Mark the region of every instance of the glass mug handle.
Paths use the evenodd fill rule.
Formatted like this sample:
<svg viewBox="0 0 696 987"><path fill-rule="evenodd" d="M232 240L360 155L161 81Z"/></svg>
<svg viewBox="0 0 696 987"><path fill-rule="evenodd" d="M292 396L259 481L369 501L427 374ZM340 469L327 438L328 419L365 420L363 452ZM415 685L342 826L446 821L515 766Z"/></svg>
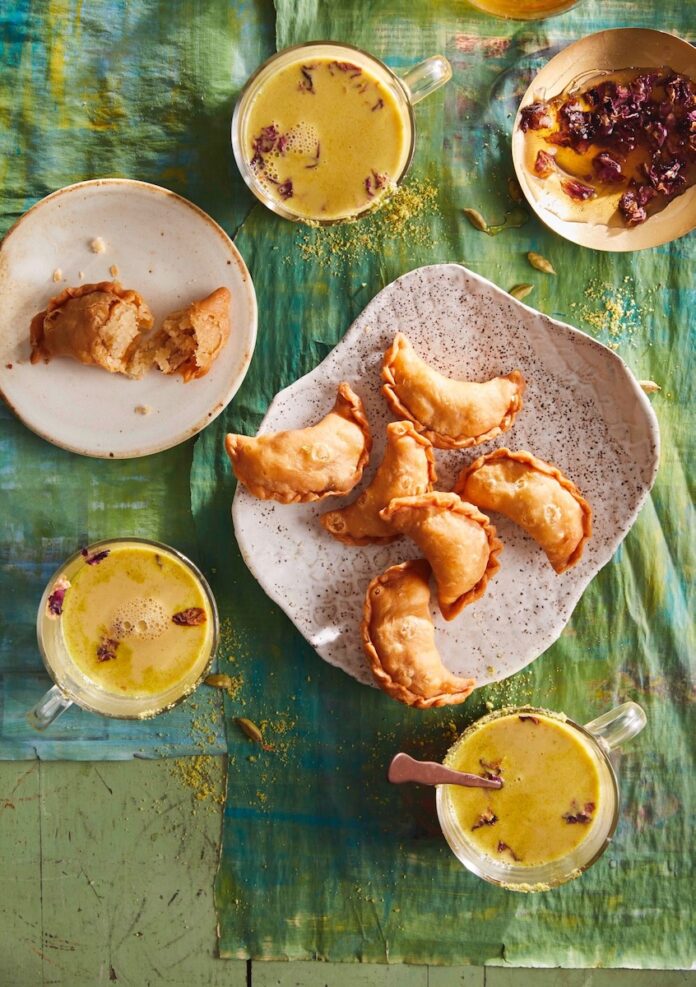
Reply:
<svg viewBox="0 0 696 987"><path fill-rule="evenodd" d="M37 730L44 730L59 716L73 704L55 684L27 714L27 720L32 727Z"/></svg>
<svg viewBox="0 0 696 987"><path fill-rule="evenodd" d="M584 725L586 730L592 734L608 752L612 751L626 743L632 739L643 730L647 723L647 717L641 706L631 700L605 713Z"/></svg>
<svg viewBox="0 0 696 987"><path fill-rule="evenodd" d="M452 69L448 60L443 55L435 55L417 64L398 76L406 89L411 105L416 104L448 82L452 77Z"/></svg>

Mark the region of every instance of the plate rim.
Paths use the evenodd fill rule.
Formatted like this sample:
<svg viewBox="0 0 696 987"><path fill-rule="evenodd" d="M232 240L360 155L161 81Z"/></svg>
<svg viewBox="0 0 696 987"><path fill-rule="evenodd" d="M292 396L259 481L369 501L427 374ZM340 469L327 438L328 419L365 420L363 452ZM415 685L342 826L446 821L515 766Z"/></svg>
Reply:
<svg viewBox="0 0 696 987"><path fill-rule="evenodd" d="M624 26L604 29L573 41L556 52L535 74L521 98L516 112L510 137L513 168L527 204L546 229L567 241L588 250L596 250L607 253L630 253L653 248L675 242L695 231L696 223L682 233L671 236L657 236L641 246L634 246L629 243L612 243L609 237L591 245L564 232L561 227L569 225L567 221L556 219L550 211L540 206L539 202L527 194L527 175L521 150L522 142L514 139L518 132L522 109L532 101L533 93L539 75L549 67L555 60L565 55L574 47L586 44L591 39L599 40L604 37L621 33L640 33L661 36L678 43L696 59L696 48L689 42L680 36L663 30L640 26L633 27ZM573 225L583 228L592 225L604 226L604 224L591 224L581 222ZM688 194L689 188L683 194Z"/></svg>
<svg viewBox="0 0 696 987"><path fill-rule="evenodd" d="M240 371L210 412L194 426L190 426L170 439L154 443L145 447L138 447L136 451L111 452L90 450L59 440L44 430L29 422L9 397L0 379L0 397L12 413L34 434L53 445L72 453L96 459L109 460L123 460L140 458L166 451L179 445L200 433L221 414L233 399L247 375L255 350L258 332L258 306L254 284L249 270L237 246L220 224L198 205L178 193L157 184L136 179L120 177L102 177L79 181L55 190L37 201L15 221L0 240L0 255L11 237L29 216L50 201L86 188L125 186L138 188L149 194L175 200L209 224L229 250L242 279L250 316L248 327L249 343Z"/></svg>
<svg viewBox="0 0 696 987"><path fill-rule="evenodd" d="M582 330L533 308L514 298L493 282L456 261L428 265L422 265L404 273L379 290L357 315L338 342L318 365L276 393L268 406L256 434L261 434L280 397L292 391L308 378L318 376L321 368L334 352L354 331L360 331L356 324L366 310L381 293L416 272L449 269L464 271L465 275L491 288L506 300L543 318L592 344L613 360L628 379L632 392L645 412L654 452L649 478L621 534L607 559L575 596L569 616L552 641L541 651L515 672L493 677L485 684L500 681L527 668L559 639L564 628L568 625L581 598L601 570L607 565L629 533L652 490L660 466L661 450L661 438L658 418L647 396L640 387L634 373L620 355ZM362 685L367 684L376 688L376 683L362 681L340 665L329 661L305 635L295 622L287 597L269 590L258 574L250 553L237 534L237 518L243 503L239 494L243 487L238 480L230 509L235 539L245 565L262 590L281 610L304 640L316 653L321 660L338 669Z"/></svg>

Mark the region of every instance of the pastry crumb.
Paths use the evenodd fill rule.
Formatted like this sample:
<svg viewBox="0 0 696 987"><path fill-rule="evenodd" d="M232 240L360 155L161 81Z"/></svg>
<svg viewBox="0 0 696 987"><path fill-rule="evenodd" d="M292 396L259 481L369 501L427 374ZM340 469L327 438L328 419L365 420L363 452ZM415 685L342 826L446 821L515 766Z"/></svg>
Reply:
<svg viewBox="0 0 696 987"><path fill-rule="evenodd" d="M146 415L150 414L153 410L151 406L142 404L138 405L134 408L135 413L142 415Z"/></svg>
<svg viewBox="0 0 696 987"><path fill-rule="evenodd" d="M99 236L92 239L90 243L90 250L96 254L100 254L106 252L106 244L102 237Z"/></svg>
<svg viewBox="0 0 696 987"><path fill-rule="evenodd" d="M115 278L119 276L119 268L115 264L110 266L109 271L111 275L111 276Z"/></svg>
<svg viewBox="0 0 696 987"><path fill-rule="evenodd" d="M53 273L52 278L53 282L57 283L62 280L63 276L62 270L60 268L56 268Z"/></svg>
<svg viewBox="0 0 696 987"><path fill-rule="evenodd" d="M662 387L655 382L651 380L639 380L639 385L646 394L655 393L661 391Z"/></svg>
<svg viewBox="0 0 696 987"><path fill-rule="evenodd" d="M79 271L79 277L80 279L84 279L84 271Z"/></svg>

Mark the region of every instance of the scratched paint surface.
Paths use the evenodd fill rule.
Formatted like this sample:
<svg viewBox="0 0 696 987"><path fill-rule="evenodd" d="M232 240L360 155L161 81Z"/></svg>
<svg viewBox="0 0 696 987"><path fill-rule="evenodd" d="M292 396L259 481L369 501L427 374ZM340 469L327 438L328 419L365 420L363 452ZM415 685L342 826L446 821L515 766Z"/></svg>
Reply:
<svg viewBox="0 0 696 987"><path fill-rule="evenodd" d="M42 3L8 0L0 5L0 235L28 208L52 190L79 180L105 176L132 177L164 185L202 205L232 236L252 202L235 170L229 147L229 123L236 92L253 67L273 49L273 17L270 2L231 4L224 0L192 0L151 2L58 0ZM194 441L147 459L108 462L83 458L56 448L34 436L2 405L0 409L2 524L0 528L0 599L12 605L0 639L0 758L49 758L104 759L225 751L219 697L201 694L154 721L139 724L113 721L73 708L41 736L26 724L24 714L50 685L36 645L35 615L43 587L62 560L88 541L123 535L150 537L170 543L197 561L201 556L190 508L190 471Z"/></svg>
<svg viewBox="0 0 696 987"><path fill-rule="evenodd" d="M431 178L441 189L439 213L433 215L431 245L406 236L325 264L301 259L303 245L318 238L255 209L236 238L255 278L262 316L260 340L252 371L228 415L204 433L193 458L194 511L208 564L220 565L221 582L235 590L223 603L236 626L236 653L245 664L244 713L266 727L265 739L275 750L258 751L229 723L228 742L239 763L229 779L222 862L216 889L224 956L425 963L509 963L522 965L684 967L692 964L694 696L690 655L694 654L692 514L688 469L693 457L692 334L694 237L636 256L596 255L555 238L532 219L521 228L490 238L469 226L459 210L473 206L495 222L512 206L507 189L511 116L534 71L561 47L597 28L632 24L693 31L693 5L583 2L574 11L546 22L517 24L490 19L453 0L423 5L397 0L329 5L310 0L277 0L277 47L323 36L364 45L398 69L438 51L452 60L454 81L416 109L420 136L413 173ZM252 433L273 394L320 360L376 290L409 268L437 260L459 260L507 288L521 281L534 283L533 304L614 344L638 376L660 382L664 389L653 400L663 433L662 469L652 496L621 550L589 587L561 640L527 670L450 711L409 711L322 663L250 579L229 535L223 544L213 541L233 492L220 444L225 427ZM432 792L389 787L383 779L390 756L399 749L441 759L454 733L485 711L485 703L532 702L559 709L584 722L629 697L645 706L650 726L618 759L623 798L621 819L611 850L581 879L547 895L517 896L479 882L459 866L438 832ZM553 260L556 279L531 270L524 258L530 248Z"/></svg>

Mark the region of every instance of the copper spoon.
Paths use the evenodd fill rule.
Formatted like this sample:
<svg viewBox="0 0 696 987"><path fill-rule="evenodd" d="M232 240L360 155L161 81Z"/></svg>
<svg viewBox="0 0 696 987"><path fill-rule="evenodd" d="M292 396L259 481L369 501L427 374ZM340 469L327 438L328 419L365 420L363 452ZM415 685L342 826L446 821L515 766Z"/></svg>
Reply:
<svg viewBox="0 0 696 987"><path fill-rule="evenodd" d="M501 778L488 778L455 770L436 762L419 761L402 752L395 755L390 764L387 777L390 782L397 784L408 782L413 782L432 786L440 784L454 784L467 787L474 787L492 789L500 789L504 783Z"/></svg>

